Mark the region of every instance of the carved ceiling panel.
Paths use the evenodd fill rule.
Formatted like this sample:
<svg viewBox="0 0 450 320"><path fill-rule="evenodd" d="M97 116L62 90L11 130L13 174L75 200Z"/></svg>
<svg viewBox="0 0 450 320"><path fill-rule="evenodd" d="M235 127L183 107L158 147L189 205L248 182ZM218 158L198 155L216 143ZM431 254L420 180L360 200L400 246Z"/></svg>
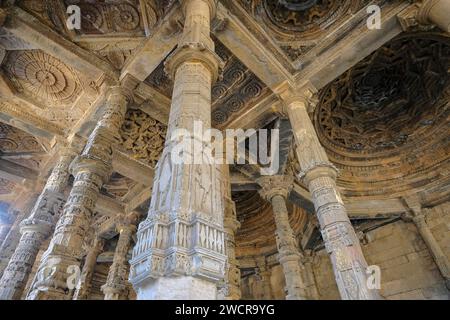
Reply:
<svg viewBox="0 0 450 320"><path fill-rule="evenodd" d="M310 51L324 42L334 41L334 36L329 37L333 33L338 34L337 30L342 27L347 30L353 26L347 20L370 3L374 5L374 1L364 0L348 0L344 1L332 0L242 0L224 0L223 2L228 9L241 19L249 30L277 56L298 68L299 59ZM270 49L271 43L275 43L274 47ZM386 1L376 1L381 4ZM255 28L255 23L260 26ZM293 66L285 65L291 68Z"/></svg>
<svg viewBox="0 0 450 320"><path fill-rule="evenodd" d="M13 51L8 53L7 59L3 67L17 91L24 94L37 101L39 106L46 106L54 108L61 108L73 104L82 91L82 86L76 72L70 67L59 60L51 56L40 50L32 50L28 51Z"/></svg>
<svg viewBox="0 0 450 320"><path fill-rule="evenodd" d="M140 110L129 109L126 115L126 118L120 133L121 147L134 158L145 163L153 168L155 168L161 154L164 146L167 129L166 125L159 122Z"/></svg>
<svg viewBox="0 0 450 320"><path fill-rule="evenodd" d="M175 0L115 0L103 1L81 0L46 0L42 1L30 0L21 0L17 2L20 7L36 17L42 22L65 36L71 38L76 34L82 36L128 36L128 37L148 35L174 4ZM68 18L67 9L69 5L76 5L80 8L81 18L81 30L68 30L66 22Z"/></svg>
<svg viewBox="0 0 450 320"><path fill-rule="evenodd" d="M449 180L447 174L438 168L449 162L450 144L448 137L448 126L450 122L450 76L448 72L450 65L450 37L441 35L426 33L401 35L375 52L331 83L321 91L314 117L316 130L331 159L342 171L340 182L349 195L386 195L413 190L422 190L427 185Z"/></svg>
<svg viewBox="0 0 450 320"><path fill-rule="evenodd" d="M269 95L271 91L238 59L222 44L216 40L216 52L226 64L219 80L212 86L212 122L214 127L225 127L228 122L233 119L233 117L249 108ZM167 97L171 98L173 87L173 82L168 77L164 70L164 65L162 62L158 67L145 81Z"/></svg>
<svg viewBox="0 0 450 320"><path fill-rule="evenodd" d="M34 153L39 153L44 151L38 141L32 136L18 129L4 123L0 123L0 154L23 153L23 152Z"/></svg>

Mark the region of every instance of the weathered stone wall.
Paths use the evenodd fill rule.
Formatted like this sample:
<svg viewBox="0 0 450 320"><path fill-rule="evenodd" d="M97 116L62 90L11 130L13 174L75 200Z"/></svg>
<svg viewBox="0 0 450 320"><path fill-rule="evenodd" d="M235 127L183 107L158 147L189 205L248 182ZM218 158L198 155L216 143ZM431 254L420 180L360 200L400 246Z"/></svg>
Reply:
<svg viewBox="0 0 450 320"><path fill-rule="evenodd" d="M367 233L368 243L361 246L369 265L378 265L381 269L381 294L387 299L450 299L450 293L438 268L414 224L400 220ZM324 300L333 299L340 299L331 264L325 249L316 253L313 262L314 276L320 298ZM450 260L450 202L430 209L425 209L427 223L437 241L446 255ZM281 267L278 265L271 268L271 286L273 299L284 299L284 279ZM261 295L262 283L256 279L254 274L242 280L241 284L243 288L243 297L249 299L256 298Z"/></svg>

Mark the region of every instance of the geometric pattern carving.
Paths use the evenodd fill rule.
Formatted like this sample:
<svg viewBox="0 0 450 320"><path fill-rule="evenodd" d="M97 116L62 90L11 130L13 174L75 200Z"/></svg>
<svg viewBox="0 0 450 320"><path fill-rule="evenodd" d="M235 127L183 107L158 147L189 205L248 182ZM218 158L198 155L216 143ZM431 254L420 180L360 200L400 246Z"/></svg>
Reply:
<svg viewBox="0 0 450 320"><path fill-rule="evenodd" d="M43 150L41 146L36 139L32 136L18 129L4 123L0 123L0 156L2 153L23 152L42 152Z"/></svg>
<svg viewBox="0 0 450 320"><path fill-rule="evenodd" d="M130 109L128 111L120 133L121 141L121 146L136 159L144 162L154 168L155 168L163 149L167 130L167 126L151 117L140 110L134 110Z"/></svg>
<svg viewBox="0 0 450 320"><path fill-rule="evenodd" d="M251 14L255 21L262 25L264 29L279 45L279 47L291 61L296 61L303 55L316 46L329 30L334 29L333 31L347 18L371 2L367 0L352 0L348 1L326 0L322 1L316 0L239 0L240 5Z"/></svg>
<svg viewBox="0 0 450 320"><path fill-rule="evenodd" d="M39 50L31 50L29 51L15 51L8 54L7 63L5 69L17 90L36 99L44 106L60 107L63 105L69 105L73 103L81 92L81 85L74 70L59 60Z"/></svg>
<svg viewBox="0 0 450 320"><path fill-rule="evenodd" d="M447 71L450 65L450 46L448 39L410 35L401 37L378 50L341 76L323 90L316 117L317 121L316 126L324 137L337 147L353 152L372 153L398 147L408 142L417 130L424 134L433 128L433 123L446 118L447 105L437 103L442 96L443 90L449 82L450 76Z"/></svg>
<svg viewBox="0 0 450 320"><path fill-rule="evenodd" d="M314 114L314 124L320 140L326 151L329 158L340 170L338 182L345 197L371 196L382 197L391 197L406 196L412 193L433 193L433 197L446 196L450 180L446 168L450 163L450 142L448 138L450 89L450 77L448 73L450 66L450 43L448 35L426 32L401 34L349 70L319 92L319 102Z"/></svg>

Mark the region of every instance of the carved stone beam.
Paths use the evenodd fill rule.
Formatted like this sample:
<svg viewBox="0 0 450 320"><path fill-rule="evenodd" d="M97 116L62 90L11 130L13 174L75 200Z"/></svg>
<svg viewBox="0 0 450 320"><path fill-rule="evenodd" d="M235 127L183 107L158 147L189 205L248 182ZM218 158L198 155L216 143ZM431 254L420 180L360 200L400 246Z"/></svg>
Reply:
<svg viewBox="0 0 450 320"><path fill-rule="evenodd" d="M351 31L344 40L337 43L324 53L317 57L306 67L296 74L295 79L295 84L300 87L310 82L318 89L322 88L350 68L367 56L403 31L397 17L400 12L408 7L409 3L405 1L399 1L401 2L389 3L382 8L382 29L369 30L364 22L361 26Z"/></svg>
<svg viewBox="0 0 450 320"><path fill-rule="evenodd" d="M104 74L113 79L118 79L119 75L110 64L62 37L58 33L42 23L36 18L18 7L12 7L7 10L7 17L3 27L17 37L31 44L53 56L69 64L85 76L92 78L96 81L100 80Z"/></svg>
<svg viewBox="0 0 450 320"><path fill-rule="evenodd" d="M179 5L175 5L155 30L155 32L147 38L146 42L131 59L127 63L122 70L121 79L129 74L141 81L144 81L158 66L178 43L178 39L182 29L178 22L181 18L181 11Z"/></svg>
<svg viewBox="0 0 450 320"><path fill-rule="evenodd" d="M147 84L142 81L136 88L134 93L136 97L137 103L140 104L139 108L143 111L155 119L167 125L168 124L170 108L171 100Z"/></svg>
<svg viewBox="0 0 450 320"><path fill-rule="evenodd" d="M38 178L38 172L13 162L7 161L9 160L0 159L0 177L13 181L22 183L23 179L35 180Z"/></svg>
<svg viewBox="0 0 450 320"><path fill-rule="evenodd" d="M418 231L429 250L440 272L445 280L446 285L449 290L450 288L450 263L446 255L437 241L430 228L427 223L425 212L422 208L421 199L412 196L403 198L406 205L406 209L408 209L410 213L406 213L404 219L407 221L412 221L416 226Z"/></svg>
<svg viewBox="0 0 450 320"><path fill-rule="evenodd" d="M254 35L245 27L239 19L228 11L223 4L219 3L217 7L217 19L227 22L224 27L216 29L214 33L217 38L262 81L270 88L274 90L281 84L287 81L294 83L290 72L284 68L281 64L266 47L265 45L258 41ZM243 10L241 7L237 9Z"/></svg>

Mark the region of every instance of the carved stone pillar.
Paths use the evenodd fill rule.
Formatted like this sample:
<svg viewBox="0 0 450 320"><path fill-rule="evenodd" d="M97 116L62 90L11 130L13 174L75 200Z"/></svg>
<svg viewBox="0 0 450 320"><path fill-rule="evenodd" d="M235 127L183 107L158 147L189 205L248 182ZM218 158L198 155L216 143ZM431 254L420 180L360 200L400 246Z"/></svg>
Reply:
<svg viewBox="0 0 450 320"><path fill-rule="evenodd" d="M65 197L64 192L68 182L69 175L69 166L76 154L76 149L69 147L62 150L60 157L53 170L29 217L20 223L21 238L17 247L8 264L0 281L0 299L10 300L11 299L19 299L21 297L37 255L42 244L51 233L65 203Z"/></svg>
<svg viewBox="0 0 450 320"><path fill-rule="evenodd" d="M81 270L80 280L79 284L76 289L72 300L86 300L88 297L89 291L91 288L92 283L91 283L98 256L102 252L104 244L104 240L96 236L91 247L90 247L88 252L86 256L82 271Z"/></svg>
<svg viewBox="0 0 450 320"><path fill-rule="evenodd" d="M446 32L450 32L450 2L447 0L424 0L419 9L417 18L420 23L424 24L429 23L433 23L441 29Z"/></svg>
<svg viewBox="0 0 450 320"><path fill-rule="evenodd" d="M74 183L61 217L57 224L48 249L44 254L33 284L26 299L35 300L58 299L71 299L74 288L69 288L67 281L69 270L79 267L82 256L82 244L88 230L100 189L109 178L112 171L113 146L118 140L119 131L122 124L130 97L129 92L120 87L113 87L107 93L104 114L91 134L83 151L74 161L71 166L71 171L75 178Z"/></svg>
<svg viewBox="0 0 450 320"><path fill-rule="evenodd" d="M194 136L194 122L199 121L205 129L211 128L211 87L218 75L218 71L221 61L214 51L214 43L210 37L210 23L215 11L215 0L184 0L182 5L185 16L184 30L177 49L167 60L166 69L174 80L174 88L168 126L168 138L156 171L150 208L147 219L139 225L138 240L133 252L131 263L130 280L137 292L138 299L217 299L217 283L223 279L226 259L225 252L223 221L224 209L220 178L220 167L213 164L173 160L173 155L179 153L180 138L174 135L177 129L182 129L191 136L194 145L210 148L210 143ZM203 154L191 149L183 152L183 157L188 160ZM191 147L192 143L186 142Z"/></svg>
<svg viewBox="0 0 450 320"><path fill-rule="evenodd" d="M105 295L104 300L122 300L126 298L127 294L127 280L128 268L127 255L130 248L133 233L136 231L136 227L131 224L118 225L119 232L120 232L118 241L116 247L112 265L111 265L105 285L103 285L101 289Z"/></svg>
<svg viewBox="0 0 450 320"><path fill-rule="evenodd" d="M427 246L441 274L445 280L447 288L450 290L450 264L447 257L439 244L436 240L428 225L421 205L417 198L412 197L404 198L404 199L412 213L412 216L410 213L406 214L408 221L413 221L417 228L423 240Z"/></svg>
<svg viewBox="0 0 450 320"><path fill-rule="evenodd" d="M227 264L224 282L219 288L218 299L227 300L241 300L241 294L240 283L241 277L235 253L235 235L237 230L240 226L236 216L236 211L235 204L232 200L231 195L231 187L230 180L229 165L225 162L222 166L222 179L224 183L223 187L224 193L224 225L226 242Z"/></svg>
<svg viewBox="0 0 450 320"><path fill-rule="evenodd" d="M9 214L13 214L12 211L16 211L16 217L14 222L0 248L0 276L1 278L7 266L10 259L14 253L17 246L19 242L21 237L20 230L20 224L29 213L30 213L31 209L36 201L38 194L32 194L31 196L25 192L18 199L16 202L23 202L20 204L14 205L8 210Z"/></svg>
<svg viewBox="0 0 450 320"><path fill-rule="evenodd" d="M273 299L271 281L271 270L268 266L266 262L265 257L256 261L257 265L256 274L262 284L263 293L262 300L269 300Z"/></svg>
<svg viewBox="0 0 450 320"><path fill-rule="evenodd" d="M380 299L377 290L367 289L367 264L362 252L359 241L348 217L342 200L336 186L337 170L329 161L325 151L319 141L307 111L310 102L306 97L292 95L286 99L287 111L293 130L296 142L296 151L302 172L298 177L303 180L309 189L319 222L326 249L330 256L340 294L343 300L372 299Z"/></svg>
<svg viewBox="0 0 450 320"><path fill-rule="evenodd" d="M268 176L260 178L258 182L262 187L260 191L261 196L271 202L275 219L276 229L276 236L278 251L278 255L281 266L282 265L286 281L287 300L302 300L306 299L305 290L302 277L301 262L301 257L292 228L289 223L288 211L286 205L286 200L291 188L293 184L293 178L285 176Z"/></svg>
<svg viewBox="0 0 450 320"><path fill-rule="evenodd" d="M446 286L450 291L450 265L446 255L444 253L435 238L427 224L423 213L419 214L420 215L415 215L412 219L416 226L422 238L426 244L434 260L446 282Z"/></svg>

